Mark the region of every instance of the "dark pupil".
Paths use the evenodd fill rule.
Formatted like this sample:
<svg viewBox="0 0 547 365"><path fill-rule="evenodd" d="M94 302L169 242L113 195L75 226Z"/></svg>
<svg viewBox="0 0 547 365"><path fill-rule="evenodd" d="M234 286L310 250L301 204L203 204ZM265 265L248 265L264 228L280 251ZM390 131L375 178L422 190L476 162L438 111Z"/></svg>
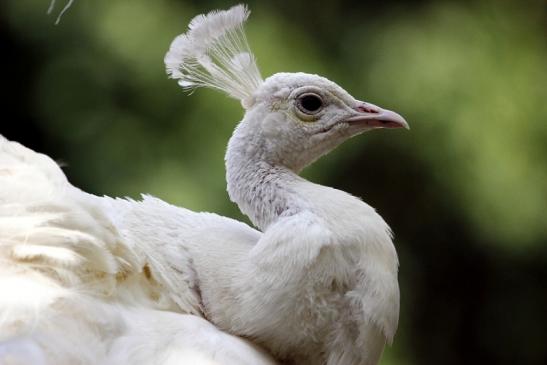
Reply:
<svg viewBox="0 0 547 365"><path fill-rule="evenodd" d="M301 98L300 103L303 109L312 112L316 111L322 106L322 102L320 98L316 96L312 95L306 95Z"/></svg>

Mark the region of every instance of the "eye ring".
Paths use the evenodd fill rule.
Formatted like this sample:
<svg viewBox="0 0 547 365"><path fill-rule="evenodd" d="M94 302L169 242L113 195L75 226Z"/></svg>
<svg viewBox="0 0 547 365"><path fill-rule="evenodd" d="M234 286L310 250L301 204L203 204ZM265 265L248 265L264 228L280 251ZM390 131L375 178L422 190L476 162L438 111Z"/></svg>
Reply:
<svg viewBox="0 0 547 365"><path fill-rule="evenodd" d="M321 96L315 93L311 93L307 92L309 93L304 93L298 96L296 100L296 106L299 111L307 115L315 115L322 110L324 105L323 100Z"/></svg>

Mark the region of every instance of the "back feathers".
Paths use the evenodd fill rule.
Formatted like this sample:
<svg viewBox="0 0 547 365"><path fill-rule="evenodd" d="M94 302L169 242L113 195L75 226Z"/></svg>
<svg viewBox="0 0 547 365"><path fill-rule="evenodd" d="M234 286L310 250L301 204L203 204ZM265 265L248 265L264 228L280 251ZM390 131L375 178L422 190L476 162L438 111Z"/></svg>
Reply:
<svg viewBox="0 0 547 365"><path fill-rule="evenodd" d="M209 87L226 92L229 96L241 100L245 107L252 105L252 95L263 81L255 61L254 57L249 48L243 26L249 15L248 9L243 5L237 5L225 11L213 11L206 15L198 15L190 23L188 32L175 38L164 60L168 74L173 78L179 80L179 85L189 90L199 87Z"/></svg>
<svg viewBox="0 0 547 365"><path fill-rule="evenodd" d="M0 291L11 294L0 297L0 341L11 334L8 329L18 333L35 325L36 321L49 320L44 314L51 303L69 299L75 301L90 297L97 297L115 299L143 304L162 309L170 309L199 315L200 310L196 294L190 289L192 278L183 270L173 271L171 260L184 267L188 260L184 251L152 242L149 246L124 231L124 226L141 211L159 209L155 199L146 198L146 203L97 197L83 192L71 185L55 162L45 155L39 154L17 143L8 141L0 134ZM160 245L164 251L157 250Z"/></svg>

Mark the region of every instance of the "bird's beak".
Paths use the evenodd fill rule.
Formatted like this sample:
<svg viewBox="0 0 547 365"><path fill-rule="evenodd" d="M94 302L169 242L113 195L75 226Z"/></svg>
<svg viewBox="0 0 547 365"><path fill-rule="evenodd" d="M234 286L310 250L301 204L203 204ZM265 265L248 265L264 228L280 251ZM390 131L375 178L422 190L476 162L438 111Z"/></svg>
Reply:
<svg viewBox="0 0 547 365"><path fill-rule="evenodd" d="M353 126L380 128L401 128L410 129L409 125L403 117L397 113L389 110L384 109L372 104L363 102L359 102L354 108L355 113L344 121Z"/></svg>

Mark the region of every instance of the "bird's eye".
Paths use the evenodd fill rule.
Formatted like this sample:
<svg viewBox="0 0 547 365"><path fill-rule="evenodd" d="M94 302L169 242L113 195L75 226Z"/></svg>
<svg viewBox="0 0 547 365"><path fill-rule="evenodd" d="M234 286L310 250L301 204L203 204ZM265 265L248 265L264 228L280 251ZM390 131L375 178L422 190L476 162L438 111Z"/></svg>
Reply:
<svg viewBox="0 0 547 365"><path fill-rule="evenodd" d="M317 113L321 110L323 106L323 102L322 98L318 95L313 93L306 93L298 97L296 105L300 111L306 114L312 115Z"/></svg>

